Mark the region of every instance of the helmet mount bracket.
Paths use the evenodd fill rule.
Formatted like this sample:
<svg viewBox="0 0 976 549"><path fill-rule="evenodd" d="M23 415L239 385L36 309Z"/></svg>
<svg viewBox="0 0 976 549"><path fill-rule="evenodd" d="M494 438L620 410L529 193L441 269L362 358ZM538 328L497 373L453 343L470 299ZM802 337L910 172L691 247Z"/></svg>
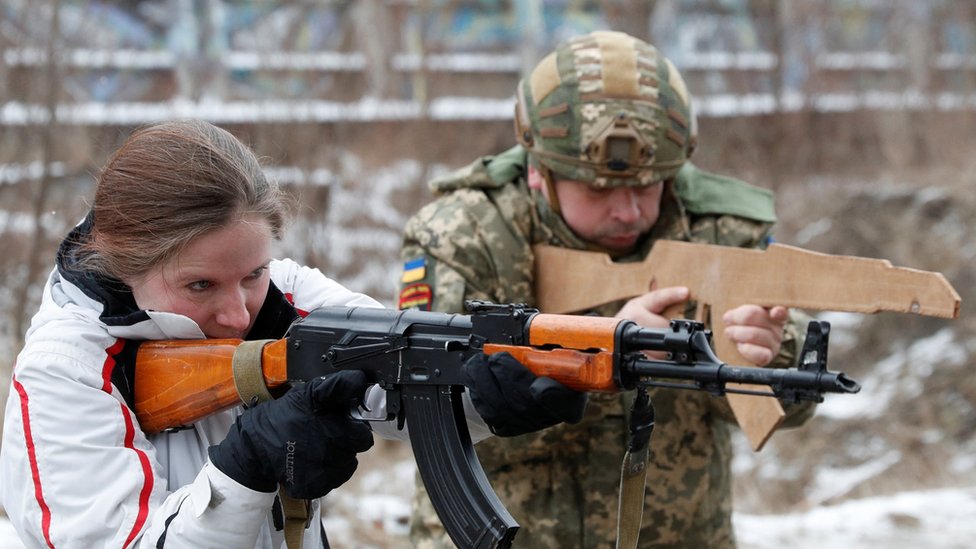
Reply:
<svg viewBox="0 0 976 549"><path fill-rule="evenodd" d="M642 136L626 113L622 112L612 118L610 123L586 146L586 154L589 161L595 165L603 167L610 172L627 172L631 170L639 169L652 163L654 155L654 148Z"/></svg>

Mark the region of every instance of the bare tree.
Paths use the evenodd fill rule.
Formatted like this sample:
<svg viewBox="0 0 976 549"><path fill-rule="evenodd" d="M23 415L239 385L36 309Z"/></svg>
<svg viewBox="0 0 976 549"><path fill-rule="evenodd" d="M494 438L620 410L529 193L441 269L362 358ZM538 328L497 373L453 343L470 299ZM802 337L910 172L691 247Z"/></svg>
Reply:
<svg viewBox="0 0 976 549"><path fill-rule="evenodd" d="M43 79L46 92L44 103L49 117L47 125L40 130L40 155L41 175L36 189L31 201L33 225L29 237L29 243L25 260L26 272L13 312L14 316L14 337L18 338L25 330L29 318L28 305L31 301L31 292L42 266L42 261L47 260L45 243L47 239L43 223L49 192L53 183L50 167L56 157L55 149L58 131L58 114L57 109L61 91L60 46L60 0L50 0L50 21L46 47L46 64Z"/></svg>

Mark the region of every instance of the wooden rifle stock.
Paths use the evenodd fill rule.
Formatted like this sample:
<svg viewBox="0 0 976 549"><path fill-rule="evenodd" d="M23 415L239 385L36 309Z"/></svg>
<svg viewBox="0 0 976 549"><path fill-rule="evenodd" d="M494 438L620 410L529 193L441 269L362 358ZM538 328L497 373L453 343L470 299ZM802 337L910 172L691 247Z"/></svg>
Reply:
<svg viewBox="0 0 976 549"><path fill-rule="evenodd" d="M208 340L175 340L146 342L141 344L137 352L137 367L134 394L134 406L138 421L146 433L155 433L166 429L189 425L203 418L241 403L233 377L233 356L242 340L236 339L212 339ZM265 346L262 352L262 368L266 386L270 389L281 387L287 382L285 362L286 340L282 339Z"/></svg>

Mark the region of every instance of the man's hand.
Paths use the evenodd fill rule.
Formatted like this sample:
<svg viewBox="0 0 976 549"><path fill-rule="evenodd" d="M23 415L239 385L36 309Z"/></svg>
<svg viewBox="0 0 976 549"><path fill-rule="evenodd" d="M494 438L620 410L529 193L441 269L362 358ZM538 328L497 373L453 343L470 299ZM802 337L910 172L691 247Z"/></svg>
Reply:
<svg viewBox="0 0 976 549"><path fill-rule="evenodd" d="M629 300L614 317L630 320L642 326L650 328L667 328L671 319L663 316L666 310L675 305L683 303L689 299L690 291L687 287L676 286L652 290Z"/></svg>
<svg viewBox="0 0 976 549"><path fill-rule="evenodd" d="M768 365L779 353L785 326L789 316L788 309L780 306L769 308L753 305L742 305L725 313L722 318L725 325L723 335L736 344L737 350L742 357L755 365L762 366ZM671 319L665 316L667 310L688 300L691 292L687 287L676 286L652 290L629 300L614 317L633 321L640 325L651 328L664 328L668 326Z"/></svg>
<svg viewBox="0 0 976 549"><path fill-rule="evenodd" d="M722 318L725 325L724 335L736 344L737 351L744 358L757 366L766 366L778 355L787 321L789 316L789 311L786 307L778 306L767 308L756 305L743 305L725 312Z"/></svg>

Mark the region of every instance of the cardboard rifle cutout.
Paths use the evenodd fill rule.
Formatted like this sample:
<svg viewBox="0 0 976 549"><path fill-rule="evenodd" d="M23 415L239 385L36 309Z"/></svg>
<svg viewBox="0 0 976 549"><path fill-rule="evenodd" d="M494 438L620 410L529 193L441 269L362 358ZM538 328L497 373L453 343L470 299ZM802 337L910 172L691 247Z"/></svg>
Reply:
<svg viewBox="0 0 976 549"><path fill-rule="evenodd" d="M695 319L710 327L712 319L720 319L725 312L743 304L871 314L884 311L950 318L959 317L960 297L942 274L892 266L888 260L823 254L776 243L763 250L663 240L655 243L651 253L641 263L613 263L606 254L541 245L534 248L537 305L541 311L549 313L568 313L584 311L603 304L640 295L652 287L685 286L691 290L690 299L697 302ZM786 416L778 400L730 393L727 397L738 422L755 450L759 451ZM715 353L726 363L740 365L749 363L738 354L734 345L724 337L714 337ZM668 310L666 316L681 316L681 312Z"/></svg>

